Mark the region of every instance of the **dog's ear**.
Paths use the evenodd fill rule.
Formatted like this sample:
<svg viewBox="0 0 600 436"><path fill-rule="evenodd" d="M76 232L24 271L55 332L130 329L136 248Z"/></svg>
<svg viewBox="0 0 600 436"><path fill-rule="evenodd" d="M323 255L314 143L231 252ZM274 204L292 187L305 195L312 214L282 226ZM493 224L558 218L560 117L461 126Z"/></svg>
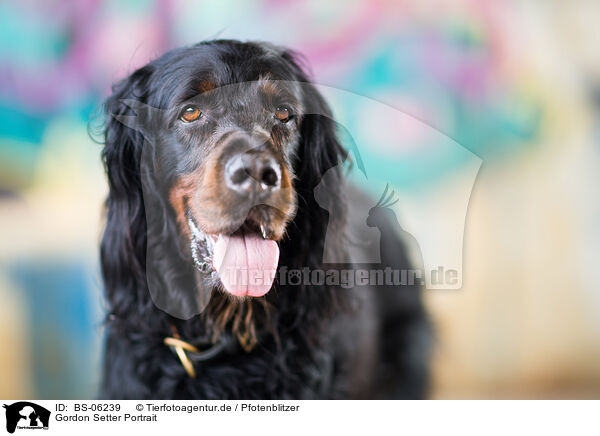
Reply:
<svg viewBox="0 0 600 436"><path fill-rule="evenodd" d="M142 131L122 121L136 115L131 101L147 104L149 81L153 67L145 66L114 86L113 93L105 102L105 141L102 157L108 179L109 193L106 203L107 214L105 230L101 246L101 263L110 310L117 312L128 312L128 308L143 291L145 284L146 221L140 174L140 162L144 138Z"/></svg>
<svg viewBox="0 0 600 436"><path fill-rule="evenodd" d="M347 153L338 140L336 132L336 124L329 106L323 97L313 84L302 66L301 56L291 50L286 50L281 55L293 70L301 87L304 112L300 125L301 138L295 168L298 179L308 183L312 189L320 182L323 175L332 168L341 166L347 159Z"/></svg>
<svg viewBox="0 0 600 436"><path fill-rule="evenodd" d="M295 52L285 51L281 55L293 70L302 92L303 115L300 121L300 140L294 166L295 176L295 188L299 195L299 207L295 222L295 226L291 226L290 231L299 231L299 237L295 240L304 242L306 251L323 252L326 236L335 239L342 238L346 216L346 207L344 199L343 179L342 169L349 156L342 146L337 137L336 124L329 106L301 66L300 58ZM327 198L321 197L318 203L315 197L315 190L319 185L323 192L327 192ZM327 179L323 178L327 172ZM289 239L294 239L292 234ZM323 186L325 182L329 186Z"/></svg>

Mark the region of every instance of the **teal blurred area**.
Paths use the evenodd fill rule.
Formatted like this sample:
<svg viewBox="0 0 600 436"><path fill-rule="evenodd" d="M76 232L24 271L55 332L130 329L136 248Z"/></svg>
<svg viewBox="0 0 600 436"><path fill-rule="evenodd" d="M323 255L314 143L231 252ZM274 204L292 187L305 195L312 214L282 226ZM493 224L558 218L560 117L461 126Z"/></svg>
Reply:
<svg viewBox="0 0 600 436"><path fill-rule="evenodd" d="M341 126L351 126L349 141L358 144L373 194L388 182L424 213L445 222L451 208L429 208L430 202L442 202L470 168L470 159L483 160L465 230L465 251L452 254L465 264L463 291L451 294L428 294L428 303L439 327L441 350L436 356L434 397L553 396L600 393L599 290L600 278L591 259L598 259L600 241L598 191L598 101L590 97L599 89L600 61L591 48L600 6L593 2L498 2L436 1L427 6L417 1L297 2L289 0L215 1L189 2L182 0L96 1L26 1L0 2L0 300L0 336L4 344L0 362L0 398L93 398L98 380L103 316L102 288L98 265L98 244L102 227L102 203L107 190L100 160L101 145L90 138L102 121L98 114L112 84L170 48L214 38L263 40L290 47L305 55L316 83L346 92L331 101ZM365 115L365 98L408 116L402 145L398 145L392 124L385 130ZM457 145L439 153L435 135L420 135L423 126ZM417 219L399 206L398 213L419 232ZM435 249L437 240L422 241ZM558 328L557 320L571 327Z"/></svg>

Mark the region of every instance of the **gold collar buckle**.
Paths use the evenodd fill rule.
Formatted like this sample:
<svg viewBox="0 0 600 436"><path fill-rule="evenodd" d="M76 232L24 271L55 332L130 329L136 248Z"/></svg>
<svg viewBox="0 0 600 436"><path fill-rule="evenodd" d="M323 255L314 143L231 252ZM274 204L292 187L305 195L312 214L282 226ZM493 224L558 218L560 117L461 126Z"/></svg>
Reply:
<svg viewBox="0 0 600 436"><path fill-rule="evenodd" d="M197 348L190 344L180 339L172 337L166 337L164 340L164 344L174 349L182 365L186 371L188 375L192 378L196 378L196 373L193 364L186 353L186 351L194 352L196 353L200 351Z"/></svg>

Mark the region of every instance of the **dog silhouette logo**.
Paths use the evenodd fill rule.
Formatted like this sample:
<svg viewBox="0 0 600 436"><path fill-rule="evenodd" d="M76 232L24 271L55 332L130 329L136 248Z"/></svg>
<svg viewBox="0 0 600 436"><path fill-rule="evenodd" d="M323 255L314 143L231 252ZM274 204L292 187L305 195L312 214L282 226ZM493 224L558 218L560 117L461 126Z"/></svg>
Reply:
<svg viewBox="0 0 600 436"><path fill-rule="evenodd" d="M31 402L22 401L8 405L4 405L6 416L6 428L9 433L14 433L16 429L48 429L51 412L43 407Z"/></svg>

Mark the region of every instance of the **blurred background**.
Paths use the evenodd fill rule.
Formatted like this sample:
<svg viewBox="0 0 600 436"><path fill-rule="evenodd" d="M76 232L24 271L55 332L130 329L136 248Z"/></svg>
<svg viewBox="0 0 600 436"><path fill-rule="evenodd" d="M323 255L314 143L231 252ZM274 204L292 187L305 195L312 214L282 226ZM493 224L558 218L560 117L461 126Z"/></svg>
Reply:
<svg viewBox="0 0 600 436"><path fill-rule="evenodd" d="M600 195L600 55L600 3L596 1L402 1L380 0L349 2L268 0L234 1L43 1L0 1L0 370L0 398L93 398L98 383L103 307L98 251L106 185L99 157L101 146L88 137L88 122L96 116L113 83L170 48L216 37L265 40L295 48L306 56L318 83L372 99L410 116L461 145L455 152L431 155L432 145L418 139L409 142L413 162L395 150L362 114L361 103L332 102L340 118L356 128L362 157L373 181L390 182L399 191L416 200L416 208L444 222L454 219L452 207L428 207L452 196L454 186L468 184L470 199L464 230L464 249L454 253L462 262L462 290L426 290L426 300L437 329L432 398L600 398ZM474 168L464 157L465 150L483 164ZM435 164L426 170L417 164L425 157ZM445 247L438 240L420 241L423 245ZM397 215L411 219L398 204Z"/></svg>

